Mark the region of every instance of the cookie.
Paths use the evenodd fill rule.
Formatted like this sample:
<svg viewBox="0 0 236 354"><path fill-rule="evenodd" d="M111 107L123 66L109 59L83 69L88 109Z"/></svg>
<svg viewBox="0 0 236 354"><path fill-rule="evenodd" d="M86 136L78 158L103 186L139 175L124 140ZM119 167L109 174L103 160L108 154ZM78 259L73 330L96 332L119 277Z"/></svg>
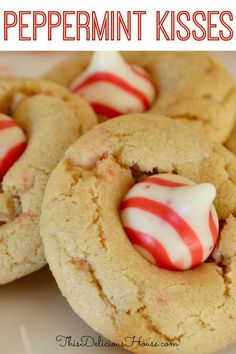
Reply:
<svg viewBox="0 0 236 354"><path fill-rule="evenodd" d="M136 114L113 119L99 125L76 141L66 152L64 158L53 171L49 179L45 193L40 224L47 260L61 290L76 313L82 318L95 330L114 342L123 343L126 349L141 353L164 353L161 343L165 343L165 353L200 354L213 353L225 347L236 340L236 217L236 158L222 145L205 141L200 133L195 132L186 122L149 114ZM150 263L134 248L124 230L120 217L120 204L127 192L140 178L164 173L176 174L189 179L196 183L210 183L214 185L217 192L214 204L220 221L219 244L209 259L196 268L185 271L172 271L154 266ZM136 339L131 346L132 338ZM140 346L137 342L140 337Z"/></svg>
<svg viewBox="0 0 236 354"><path fill-rule="evenodd" d="M233 130L232 130L230 135L227 140L226 139L225 145L235 156L236 154L236 126L234 126Z"/></svg>
<svg viewBox="0 0 236 354"><path fill-rule="evenodd" d="M0 83L0 111L9 116L24 130L27 138L27 146L23 153L5 174L0 184L0 284L6 283L30 273L40 268L46 264L43 247L39 233L39 218L44 190L50 173L61 158L66 148L82 134L96 124L96 118L92 110L84 100L69 93L67 89L56 84L40 80L2 79Z"/></svg>
<svg viewBox="0 0 236 354"><path fill-rule="evenodd" d="M149 74L155 85L157 91L155 100L149 111L161 114L167 115L172 118L185 121L191 124L192 128L196 130L202 130L206 138L218 142L224 142L229 135L234 123L236 116L236 92L233 79L221 64L208 54L203 52L123 52L123 56L126 61L131 64L137 65L146 70ZM75 80L86 68L89 64L91 59L91 53L87 52L81 52L73 55L65 61L58 65L45 75L46 78L64 85L70 87Z"/></svg>

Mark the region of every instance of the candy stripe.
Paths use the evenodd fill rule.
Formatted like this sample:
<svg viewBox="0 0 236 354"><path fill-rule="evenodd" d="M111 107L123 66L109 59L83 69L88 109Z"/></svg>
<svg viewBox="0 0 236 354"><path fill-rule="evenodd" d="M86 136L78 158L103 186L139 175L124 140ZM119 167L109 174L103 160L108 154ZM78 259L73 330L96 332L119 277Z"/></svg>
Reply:
<svg viewBox="0 0 236 354"><path fill-rule="evenodd" d="M203 248L200 242L198 237L192 228L185 221L180 215L168 206L153 200L147 198L141 197L133 197L125 200L121 203L121 210L124 210L126 208L137 208L148 212L160 218L172 226L189 249L191 254L192 260L192 267L199 263L199 260L202 260L203 256ZM194 249L192 248L194 244Z"/></svg>
<svg viewBox="0 0 236 354"><path fill-rule="evenodd" d="M175 229L170 224L165 222L160 218L146 211L140 209L134 208L127 208L122 211L122 222L124 227L128 227L137 230L141 233L144 233L156 238L166 250L172 263L175 264L185 255L185 264L187 267L191 266L192 260L190 250L179 236ZM131 221L135 219L135 223Z"/></svg>
<svg viewBox="0 0 236 354"><path fill-rule="evenodd" d="M148 177L139 182L143 183L142 182L154 184L166 187L173 187L171 188L178 187L182 187L187 185L188 184L175 182L165 179L152 177Z"/></svg>
<svg viewBox="0 0 236 354"><path fill-rule="evenodd" d="M111 107L107 105L101 103L95 102L90 102L90 103L97 114L107 116L105 117L111 118L122 115L123 113L118 111Z"/></svg>
<svg viewBox="0 0 236 354"><path fill-rule="evenodd" d="M218 228L215 223L213 217L212 212L210 212L209 215L209 225L212 237L213 243L214 245L216 241L218 236Z"/></svg>
<svg viewBox="0 0 236 354"><path fill-rule="evenodd" d="M0 120L0 130L7 129L5 128L17 127L17 124L12 120Z"/></svg>
<svg viewBox="0 0 236 354"><path fill-rule="evenodd" d="M16 145L10 149L8 151L4 157L4 158L0 160L0 177L5 175L8 170L21 155L25 149L27 144L25 141Z"/></svg>
<svg viewBox="0 0 236 354"><path fill-rule="evenodd" d="M178 270L171 261L168 254L165 249L158 240L154 237L145 233L132 229L128 227L124 227L124 229L130 240L133 244L142 247L148 251L153 257L155 259L156 265L161 266L159 267L167 268L171 270Z"/></svg>
<svg viewBox="0 0 236 354"><path fill-rule="evenodd" d="M137 98L141 101L143 105L145 110L147 110L150 106L150 104L146 96L142 92L130 85L122 79L115 75L111 73L107 72L98 72L100 73L95 73L90 76L81 83L80 83L76 85L72 88L72 92L76 92L81 90L83 88L96 82L102 81L107 82L116 86L117 86L131 94Z"/></svg>
<svg viewBox="0 0 236 354"><path fill-rule="evenodd" d="M143 71L134 65L130 65L131 70L140 77L146 80L151 84L153 85L153 84L149 77L147 73Z"/></svg>

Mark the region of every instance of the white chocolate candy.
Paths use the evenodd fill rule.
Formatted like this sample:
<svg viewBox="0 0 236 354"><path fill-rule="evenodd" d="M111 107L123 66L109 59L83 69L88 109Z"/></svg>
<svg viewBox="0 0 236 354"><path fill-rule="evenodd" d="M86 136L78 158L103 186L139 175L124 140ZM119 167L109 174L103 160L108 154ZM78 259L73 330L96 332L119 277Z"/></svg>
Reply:
<svg viewBox="0 0 236 354"><path fill-rule="evenodd" d="M97 114L111 118L128 113L142 112L150 108L156 94L154 86L147 73L142 68L132 65L127 64L118 52L104 52L100 51L94 53L90 64L87 68L72 84L70 88L72 92L76 93L84 97L93 107Z"/></svg>
<svg viewBox="0 0 236 354"><path fill-rule="evenodd" d="M185 178L177 175L167 174L161 174L146 178L132 187L128 192L121 204L121 217L124 228L129 239L141 254L152 263L158 266L172 270L184 270L197 266L206 260L213 250L217 240L219 227L217 214L213 204L216 193L215 187L209 183L204 183L197 185Z"/></svg>
<svg viewBox="0 0 236 354"><path fill-rule="evenodd" d="M11 118L4 114L0 114L0 181L2 179L9 169L14 163L21 155L25 149L27 144L26 136L23 131L17 123Z"/></svg>

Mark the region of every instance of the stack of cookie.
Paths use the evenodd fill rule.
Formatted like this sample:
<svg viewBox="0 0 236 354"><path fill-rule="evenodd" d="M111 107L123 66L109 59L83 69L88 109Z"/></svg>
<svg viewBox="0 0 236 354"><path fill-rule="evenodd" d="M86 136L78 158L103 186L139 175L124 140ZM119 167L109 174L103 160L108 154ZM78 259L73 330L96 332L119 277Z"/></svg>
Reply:
<svg viewBox="0 0 236 354"><path fill-rule="evenodd" d="M1 260L0 283L6 283L42 267L45 263L43 247L51 270L61 291L77 314L83 318L91 327L115 343L124 343L126 337L142 338L141 342L126 348L134 352L145 353L214 353L236 341L236 163L235 123L236 113L236 90L233 80L224 68L206 53L129 52L125 53L83 53L75 55L55 68L43 78L51 81L1 80L0 110L24 131L24 147L7 166L2 177L0 199L2 207L0 212ZM6 133L7 124L0 121L0 133ZM158 344L169 343L164 349Z"/></svg>

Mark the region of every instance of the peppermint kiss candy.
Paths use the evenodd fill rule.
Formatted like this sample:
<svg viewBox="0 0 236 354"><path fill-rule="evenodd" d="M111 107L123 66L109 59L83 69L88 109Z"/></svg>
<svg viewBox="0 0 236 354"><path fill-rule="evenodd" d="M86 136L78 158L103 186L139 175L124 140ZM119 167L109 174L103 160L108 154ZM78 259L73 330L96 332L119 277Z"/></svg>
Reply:
<svg viewBox="0 0 236 354"><path fill-rule="evenodd" d="M22 130L13 119L4 114L0 114L0 181L2 179L9 169L21 155L25 149L27 144L26 136Z"/></svg>
<svg viewBox="0 0 236 354"><path fill-rule="evenodd" d="M117 52L95 52L93 56L90 64L86 70L73 82L70 88L72 92L76 93L84 97L93 107L97 114L111 118L128 113L142 112L149 109L155 97L155 88L147 73L142 68L132 65L128 65L123 59L121 55Z"/></svg>
<svg viewBox="0 0 236 354"><path fill-rule="evenodd" d="M198 265L206 260L212 251L216 243L218 235L218 219L215 208L212 204L216 194L215 188L212 184L204 183L197 185L191 181L178 175L166 174L162 174L149 177L134 185L129 191L121 204L121 217L124 228L131 242L143 256L155 265L172 270L183 270L191 268Z"/></svg>

